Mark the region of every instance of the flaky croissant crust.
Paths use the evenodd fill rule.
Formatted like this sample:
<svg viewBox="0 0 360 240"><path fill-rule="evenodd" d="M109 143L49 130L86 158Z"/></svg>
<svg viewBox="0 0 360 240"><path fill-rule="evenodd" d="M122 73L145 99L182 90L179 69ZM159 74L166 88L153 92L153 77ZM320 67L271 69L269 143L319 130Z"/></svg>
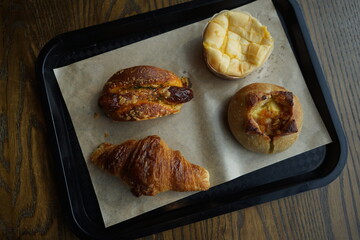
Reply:
<svg viewBox="0 0 360 240"><path fill-rule="evenodd" d="M182 156L180 152L170 149L164 141L159 136L153 135L140 140L129 140L121 144L117 145L106 143L101 144L92 154L90 158L91 162L113 175L120 177L126 183L131 186L133 194L137 196L146 195L153 196L161 192L172 190L177 191L197 191L206 190L210 187L209 178L209 174L207 170L197 165L190 163Z"/></svg>

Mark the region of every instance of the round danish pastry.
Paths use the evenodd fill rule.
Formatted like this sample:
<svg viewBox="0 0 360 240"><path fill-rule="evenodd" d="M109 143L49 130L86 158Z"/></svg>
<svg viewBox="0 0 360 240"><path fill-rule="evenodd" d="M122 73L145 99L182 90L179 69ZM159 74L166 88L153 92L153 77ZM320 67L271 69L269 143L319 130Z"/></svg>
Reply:
<svg viewBox="0 0 360 240"><path fill-rule="evenodd" d="M259 21L248 13L244 12L230 11L223 11L213 17L206 26L203 36L203 46L205 61L210 70L217 75L223 78L232 79L238 79L246 76L262 65L268 58L272 51L274 46L274 41L266 26L262 25Z"/></svg>
<svg viewBox="0 0 360 240"><path fill-rule="evenodd" d="M298 97L283 87L272 84L264 83L253 83L242 88L233 96L230 102L228 110L228 120L231 131L240 144L249 150L262 153L275 153L283 151L289 148L297 139L302 128L303 116L302 108Z"/></svg>

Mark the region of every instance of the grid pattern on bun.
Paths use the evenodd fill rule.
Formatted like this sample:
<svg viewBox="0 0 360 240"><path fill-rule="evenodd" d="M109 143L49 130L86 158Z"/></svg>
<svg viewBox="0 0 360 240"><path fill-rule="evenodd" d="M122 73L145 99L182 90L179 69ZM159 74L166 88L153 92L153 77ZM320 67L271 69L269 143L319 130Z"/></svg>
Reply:
<svg viewBox="0 0 360 240"><path fill-rule="evenodd" d="M230 11L224 11L212 18L206 27L203 37L203 44L205 60L211 70L212 70L216 73L232 77L243 77L249 74L264 63L271 53L274 45L274 41L266 26L262 25L259 21L248 13L244 12Z"/></svg>

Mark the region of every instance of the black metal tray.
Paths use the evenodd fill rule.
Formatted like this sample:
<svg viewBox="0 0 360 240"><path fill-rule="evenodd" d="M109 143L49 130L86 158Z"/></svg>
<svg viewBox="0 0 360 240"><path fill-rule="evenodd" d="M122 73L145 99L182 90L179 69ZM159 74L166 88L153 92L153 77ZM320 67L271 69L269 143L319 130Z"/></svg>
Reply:
<svg viewBox="0 0 360 240"><path fill-rule="evenodd" d="M250 173L224 184L215 187L205 192L199 193L107 228L104 227L99 207L71 120L54 75L53 69L112 50L209 17L221 10L235 8L251 2L253 0L234 0L212 1L199 0L151 12L59 35L46 44L40 53L36 65L37 77L41 83L44 108L46 112L54 155L54 170L58 176L58 185L61 191L70 226L79 237L94 239L129 239L136 238L254 205L327 185L339 175L347 159L347 144L341 125L334 107L328 87L315 53L300 8L295 0L272 0L275 6L308 87L333 141L329 144Z"/></svg>

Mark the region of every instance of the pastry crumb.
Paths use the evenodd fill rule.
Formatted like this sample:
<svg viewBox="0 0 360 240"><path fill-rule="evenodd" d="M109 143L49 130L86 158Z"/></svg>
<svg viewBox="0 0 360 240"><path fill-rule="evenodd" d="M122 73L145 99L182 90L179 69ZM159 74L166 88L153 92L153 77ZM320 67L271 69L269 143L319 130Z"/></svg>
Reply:
<svg viewBox="0 0 360 240"><path fill-rule="evenodd" d="M100 115L98 113L94 113L94 119L98 119Z"/></svg>
<svg viewBox="0 0 360 240"><path fill-rule="evenodd" d="M104 135L105 138L109 137L109 133L105 132Z"/></svg>

